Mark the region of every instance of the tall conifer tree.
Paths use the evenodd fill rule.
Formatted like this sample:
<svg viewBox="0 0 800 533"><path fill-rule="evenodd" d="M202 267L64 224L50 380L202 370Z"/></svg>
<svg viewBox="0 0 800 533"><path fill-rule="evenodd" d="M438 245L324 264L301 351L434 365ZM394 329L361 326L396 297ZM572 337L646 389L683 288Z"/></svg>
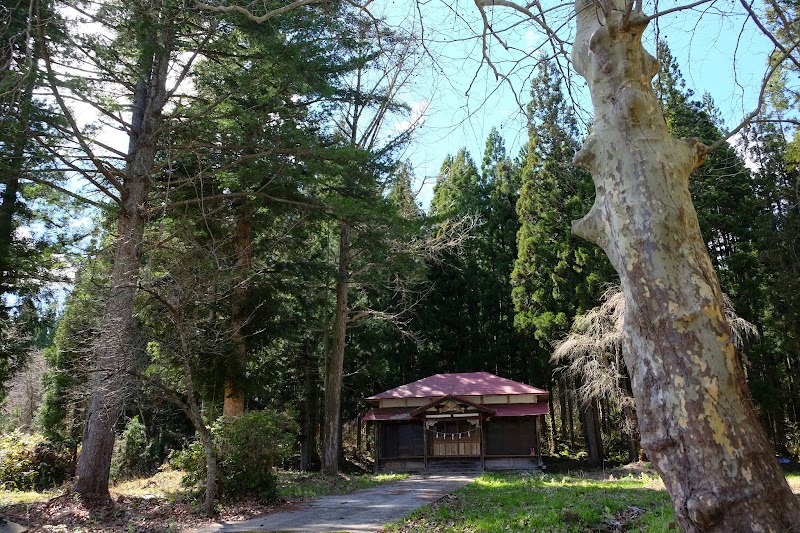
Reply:
<svg viewBox="0 0 800 533"><path fill-rule="evenodd" d="M578 126L561 90L562 78L555 64L543 62L532 84L532 100L528 108L530 140L525 150L522 172L522 189L516 206L521 223L518 235L518 255L512 275L513 297L516 311L515 324L518 330L529 336L538 348L535 357L547 375L552 343L566 335L575 316L591 308L602 293L603 285L613 279L610 265L599 249L588 244L571 233L569 222L587 211L593 200L593 185L589 174L570 165L578 146ZM596 404L579 406L590 461L599 462L603 456ZM568 385L563 379L559 386L561 397L568 393ZM565 408L568 402L562 401L562 429L565 417L572 417Z"/></svg>

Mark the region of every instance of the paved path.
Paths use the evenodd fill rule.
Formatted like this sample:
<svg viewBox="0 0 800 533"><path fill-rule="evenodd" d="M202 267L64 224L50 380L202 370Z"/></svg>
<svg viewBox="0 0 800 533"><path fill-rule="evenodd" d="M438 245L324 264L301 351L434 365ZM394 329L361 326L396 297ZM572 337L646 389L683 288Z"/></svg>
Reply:
<svg viewBox="0 0 800 533"><path fill-rule="evenodd" d="M244 521L216 524L200 529L197 533L270 531L277 532L373 532L411 512L415 509L438 499L452 491L473 481L476 475L465 474L461 475L440 475L412 476L402 481L392 482L342 495L322 497L300 503L297 509L267 514L261 517Z"/></svg>

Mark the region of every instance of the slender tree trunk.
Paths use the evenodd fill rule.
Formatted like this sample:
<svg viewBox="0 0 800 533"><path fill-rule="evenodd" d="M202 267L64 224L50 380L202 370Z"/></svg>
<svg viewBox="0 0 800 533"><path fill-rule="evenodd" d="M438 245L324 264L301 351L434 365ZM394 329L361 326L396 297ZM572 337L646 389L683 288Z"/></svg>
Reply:
<svg viewBox="0 0 800 533"><path fill-rule="evenodd" d="M132 119L127 164L123 180L124 191L118 220L114 259L109 280L110 288L107 302L100 321L100 333L95 343L96 360L81 452L76 469L77 480L73 490L86 499L109 499L108 482L114 442L114 426L123 408L131 380L129 373L134 363L139 342L134 313L135 296L140 270L141 247L147 215L147 205L150 181L157 150L157 139L162 121L161 114L166 98L166 84L169 63L167 54L153 55L143 66L144 78L136 84L132 108ZM153 40L164 45L169 43L170 35L163 29Z"/></svg>
<svg viewBox="0 0 800 533"><path fill-rule="evenodd" d="M218 466L216 452L213 445L213 440L210 431L204 426L197 427L199 436L203 446L206 459L206 488L204 498L204 511L207 517L214 515L214 506L217 490Z"/></svg>
<svg viewBox="0 0 800 533"><path fill-rule="evenodd" d="M785 425L786 417L786 403L780 400L786 397L786 392L785 387L781 387L780 378L774 370L779 367L775 363L775 359L774 354L770 352L765 356L769 358L769 370L765 368L762 360L762 373L764 377L762 380L768 382L772 396L779 399L772 403L772 408L769 413L764 413L770 421L769 427L771 428L772 440L777 452L784 455L788 453L786 445L786 429Z"/></svg>
<svg viewBox="0 0 800 533"><path fill-rule="evenodd" d="M341 415L341 408L340 410L339 429L337 446L338 452L338 465L343 465L346 461L346 457L344 452L343 441L344 433L346 428L343 419Z"/></svg>
<svg viewBox="0 0 800 533"><path fill-rule="evenodd" d="M639 452L640 442L637 417L632 405L625 405L623 408L623 413L625 417L627 426L628 426L626 434L628 447L628 458L629 462L635 462L639 460Z"/></svg>
<svg viewBox="0 0 800 533"><path fill-rule="evenodd" d="M602 246L621 278L626 304L622 349L632 380L643 445L671 496L678 521L684 532L800 531L800 505L790 490L753 409L723 310L721 291L699 228L688 187L689 173L702 162L707 148L698 141L680 141L670 136L650 82L658 70L657 61L641 47L641 36L649 19L625 0L576 0L578 25L573 52L573 64L589 85L595 112L594 129L574 161L591 170L596 188L596 200L586 217L573 223L573 232Z"/></svg>
<svg viewBox="0 0 800 533"><path fill-rule="evenodd" d="M566 413L568 425L569 433L570 450L574 450L576 447L575 426L574 421L573 394L572 388L571 387L564 390L567 402L567 409ZM567 383L566 378L563 382Z"/></svg>
<svg viewBox="0 0 800 533"><path fill-rule="evenodd" d="M347 324L349 308L348 302L350 250L351 226L345 221L341 221L339 251L339 261L336 288L336 301L333 334L333 344L330 356L327 362L325 381L325 416L323 428L323 439L322 472L327 475L337 475L339 470L339 451L341 395L343 368Z"/></svg>
<svg viewBox="0 0 800 533"><path fill-rule="evenodd" d="M223 403L223 417L237 417L243 415L245 408L245 398L240 378L248 354L247 340L244 334L244 328L248 320L246 304L250 294L250 280L252 265L252 209L245 207L239 206L240 214L236 215L235 224L234 246L236 259L236 283L232 292L231 311L232 334L235 358L230 367L229 374L226 379Z"/></svg>
<svg viewBox="0 0 800 533"><path fill-rule="evenodd" d="M540 456L545 454L545 446L543 440L548 438L548 435L553 436L549 429L546 415L541 417L539 425L540 430L539 435L541 440L538 444L538 452ZM550 440L550 444L549 448L551 455L554 448L553 441L554 440Z"/></svg>
<svg viewBox="0 0 800 533"><path fill-rule="evenodd" d="M565 443L568 441L569 437L567 423L568 425L567 391L565 385L566 378L562 377L558 384L559 395L558 393L560 413L561 413L560 428L561 441Z"/></svg>
<svg viewBox="0 0 800 533"><path fill-rule="evenodd" d="M550 421L550 426L551 442L550 453L555 456L558 452L558 443L557 428L555 418L555 412L553 398L553 393L548 396L548 401ZM552 391L553 387L551 386L550 390Z"/></svg>
<svg viewBox="0 0 800 533"><path fill-rule="evenodd" d="M580 409L581 421L585 439L588 456L588 462L593 465L601 463L603 459L603 451L602 440L600 437L599 423L597 414L596 401L592 400L591 404L584 404L581 401Z"/></svg>
<svg viewBox="0 0 800 533"><path fill-rule="evenodd" d="M620 387L624 392L622 411L625 418L628 449L629 462L637 462L640 458L640 433L638 420L634 405L635 401L630 378L626 376L621 378Z"/></svg>
<svg viewBox="0 0 800 533"><path fill-rule="evenodd" d="M301 406L301 447L300 468L304 471L310 471L314 458L316 430L316 425L317 389L318 385L315 376L316 372L316 362L313 357L310 338L307 338L304 343L303 356L303 380L304 400Z"/></svg>

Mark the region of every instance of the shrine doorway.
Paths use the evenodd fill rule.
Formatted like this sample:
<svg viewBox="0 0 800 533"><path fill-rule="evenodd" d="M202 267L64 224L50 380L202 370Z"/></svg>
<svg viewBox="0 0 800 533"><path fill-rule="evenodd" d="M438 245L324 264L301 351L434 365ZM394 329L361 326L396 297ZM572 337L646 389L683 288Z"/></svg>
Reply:
<svg viewBox="0 0 800 533"><path fill-rule="evenodd" d="M479 419L451 419L438 421L429 428L430 455L434 457L477 457L481 455L481 440Z"/></svg>

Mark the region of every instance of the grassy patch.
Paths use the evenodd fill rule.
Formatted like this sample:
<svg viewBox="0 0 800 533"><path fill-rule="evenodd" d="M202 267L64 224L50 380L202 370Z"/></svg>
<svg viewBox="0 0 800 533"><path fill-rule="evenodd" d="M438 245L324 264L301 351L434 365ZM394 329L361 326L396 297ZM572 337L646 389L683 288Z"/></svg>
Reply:
<svg viewBox="0 0 800 533"><path fill-rule="evenodd" d="M187 490L180 484L184 475L184 471L172 470L155 473L152 477L122 481L112 486L110 490L113 497L120 496L141 498L149 495L159 498L173 499L187 494Z"/></svg>
<svg viewBox="0 0 800 533"><path fill-rule="evenodd" d="M394 474L372 475L367 474L357 475L347 475L341 474L336 477L327 477L317 473L303 472L291 470L282 470L278 472L279 495L283 498L290 500L315 497L332 494L341 494L378 485L384 483L401 480L407 478L409 474Z"/></svg>
<svg viewBox="0 0 800 533"><path fill-rule="evenodd" d="M600 480L561 475L519 474L483 474L472 484L459 490L437 503L417 511L391 527L390 531L443 531L466 532L549 531L584 532L591 529L612 530L626 529L635 525L652 532L670 531L674 518L669 499L659 479L645 474L638 477Z"/></svg>
<svg viewBox="0 0 800 533"><path fill-rule="evenodd" d="M387 528L388 531L407 532L427 531L434 532L470 532L549 531L557 532L616 531L632 530L653 533L674 532L678 530L671 502L659 477L649 472L617 478L593 472L578 475L506 474L483 474L472 484L457 491L432 505L424 507ZM787 479L795 494L800 494L800 473L787 474Z"/></svg>
<svg viewBox="0 0 800 533"><path fill-rule="evenodd" d="M2 490L0 493L0 507L11 506L21 504L27 504L45 502L60 493L56 491L51 492L21 491L16 491Z"/></svg>

